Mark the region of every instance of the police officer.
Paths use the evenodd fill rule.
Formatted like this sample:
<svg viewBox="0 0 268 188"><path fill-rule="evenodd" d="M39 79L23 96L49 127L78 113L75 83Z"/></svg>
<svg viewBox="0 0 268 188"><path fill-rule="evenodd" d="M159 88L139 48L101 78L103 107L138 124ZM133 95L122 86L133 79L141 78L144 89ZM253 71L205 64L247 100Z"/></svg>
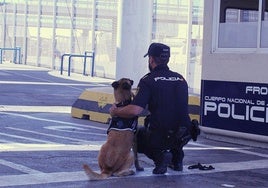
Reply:
<svg viewBox="0 0 268 188"><path fill-rule="evenodd" d="M144 57L148 56L148 61L150 73L144 76L139 82L136 95L131 104L121 108L117 108L114 104L110 109L110 114L113 116L117 116L127 118L131 118L142 113L147 106L151 117L147 118L148 124L139 131L138 136L138 151L143 153L148 157L154 161L155 165L153 172L155 174L163 174L167 172L168 164L175 170L182 171L182 164L183 154L182 147L179 147L178 136L180 127L190 127L191 122L188 111L188 86L183 76L173 71L169 70L168 64L170 56L170 47L161 43L152 43Z"/></svg>

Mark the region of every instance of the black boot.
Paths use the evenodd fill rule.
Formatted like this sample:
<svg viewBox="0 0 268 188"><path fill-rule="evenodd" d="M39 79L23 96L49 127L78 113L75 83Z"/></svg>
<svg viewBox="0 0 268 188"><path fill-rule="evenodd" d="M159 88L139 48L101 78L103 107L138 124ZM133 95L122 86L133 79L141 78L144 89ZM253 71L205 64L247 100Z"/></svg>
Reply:
<svg viewBox="0 0 268 188"><path fill-rule="evenodd" d="M163 151L155 155L154 159L155 165L156 166L153 170L153 174L163 174L167 172L167 168L169 163L170 165L172 156L170 152L166 151Z"/></svg>
<svg viewBox="0 0 268 188"><path fill-rule="evenodd" d="M175 171L183 171L183 161L184 153L182 149L178 150L177 149L175 150L171 150L172 155L172 159L171 163L167 166L170 168L174 170Z"/></svg>

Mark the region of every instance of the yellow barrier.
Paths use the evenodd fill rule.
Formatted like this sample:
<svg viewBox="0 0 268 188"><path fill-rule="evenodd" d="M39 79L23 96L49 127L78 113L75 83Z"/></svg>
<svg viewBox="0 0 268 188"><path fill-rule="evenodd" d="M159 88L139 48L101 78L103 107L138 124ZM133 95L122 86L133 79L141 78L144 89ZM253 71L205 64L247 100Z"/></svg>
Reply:
<svg viewBox="0 0 268 188"><path fill-rule="evenodd" d="M73 117L83 119L87 119L98 122L104 123L108 123L111 117L109 113L109 109L114 102L113 89L105 88L98 88L94 89L86 89L79 97L72 106L71 111L72 118ZM199 114L200 108L200 97L198 96L189 96L189 111L191 119L195 119L199 120L200 116L200 112ZM141 116L140 118L139 116L139 125L143 125L143 123L145 116Z"/></svg>

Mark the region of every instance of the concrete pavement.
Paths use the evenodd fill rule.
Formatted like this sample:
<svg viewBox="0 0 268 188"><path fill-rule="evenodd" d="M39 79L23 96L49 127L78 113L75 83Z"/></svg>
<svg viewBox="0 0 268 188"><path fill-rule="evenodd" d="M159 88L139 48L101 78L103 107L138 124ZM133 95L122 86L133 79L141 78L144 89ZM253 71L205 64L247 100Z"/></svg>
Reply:
<svg viewBox="0 0 268 188"><path fill-rule="evenodd" d="M152 175L153 163L141 153L140 157L141 164L145 167L145 172L138 172L133 176L117 178L113 177L103 181L89 182L82 169L84 163L89 164L94 170L98 171L97 157L99 148L106 141L106 130L109 125L70 117L71 105L85 88L109 87L112 80L87 77L73 74L69 77L47 69L22 65L9 64L0 64L0 183L0 187L79 187L171 187L206 187L210 188L219 187L268 187L268 151L262 148L235 144L208 139L203 134L199 137L197 142L191 142L185 147L184 172L175 172L169 169L166 175ZM200 163L207 166L211 165L216 169L210 170L188 169L189 165Z"/></svg>

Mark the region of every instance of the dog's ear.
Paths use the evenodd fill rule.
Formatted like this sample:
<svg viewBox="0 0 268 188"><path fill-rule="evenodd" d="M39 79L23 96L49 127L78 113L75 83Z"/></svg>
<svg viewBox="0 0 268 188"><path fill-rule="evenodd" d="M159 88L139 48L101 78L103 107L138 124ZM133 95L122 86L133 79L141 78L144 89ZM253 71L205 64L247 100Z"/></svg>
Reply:
<svg viewBox="0 0 268 188"><path fill-rule="evenodd" d="M134 84L134 81L132 80L130 80L131 86Z"/></svg>
<svg viewBox="0 0 268 188"><path fill-rule="evenodd" d="M117 81L115 81L111 84L114 89L117 89L119 86L119 82Z"/></svg>

